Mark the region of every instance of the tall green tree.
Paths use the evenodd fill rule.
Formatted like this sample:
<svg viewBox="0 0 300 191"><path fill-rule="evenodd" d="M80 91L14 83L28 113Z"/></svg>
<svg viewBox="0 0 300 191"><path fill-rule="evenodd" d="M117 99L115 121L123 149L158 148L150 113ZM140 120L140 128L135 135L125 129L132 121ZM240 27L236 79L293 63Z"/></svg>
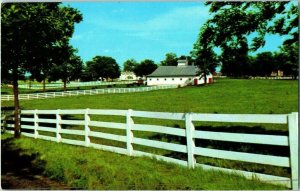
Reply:
<svg viewBox="0 0 300 191"><path fill-rule="evenodd" d="M64 6L57 3L6 3L1 5L1 32L2 64L2 79L11 81L13 85L15 112L15 124L14 129L15 133L15 137L20 137L20 124L19 113L20 106L18 96L18 80L24 76L26 72L32 72L35 77L42 73L42 69L51 67L55 58L53 51L60 47L63 41L67 41L72 36L74 29L74 24L78 23L82 20L82 16L79 11L73 8Z"/></svg>
<svg viewBox="0 0 300 191"><path fill-rule="evenodd" d="M229 64L242 63L237 59L241 59L240 56L236 57L233 50L245 52L246 47L250 51L255 51L259 48L265 46L265 34L275 34L284 35L288 38L284 43L291 44L298 41L298 10L297 3L293 2L249 2L245 1L243 2L207 2L206 5L210 6L210 12L214 16L206 22L207 26L205 30L209 30L209 34L211 34L210 41L215 47L219 47L222 51L220 59L222 66L224 65L228 68L234 68L236 67ZM234 75L242 75L235 70L227 73ZM229 52L233 53L230 63L228 60L231 55L225 55ZM248 39L249 35L254 35L253 39ZM237 58L236 62L233 61Z"/></svg>
<svg viewBox="0 0 300 191"><path fill-rule="evenodd" d="M284 45L280 47L280 51L275 53L275 60L277 61L278 69L282 70L285 76L292 76L295 80L299 73L299 64L298 66L299 60L299 47L297 43L292 43L294 44L284 44Z"/></svg>
<svg viewBox="0 0 300 191"><path fill-rule="evenodd" d="M213 44L211 44L209 39L212 35L208 33L212 32L206 29L207 25L204 25L200 33L197 41L194 45L193 49L191 52L192 61L199 69L199 75L204 78L204 84L208 83L207 82L207 75L211 73L215 72L216 68L218 64L217 55L214 53L213 48Z"/></svg>
<svg viewBox="0 0 300 191"><path fill-rule="evenodd" d="M264 52L257 54L254 59L252 63L252 67L253 75L256 76L270 76L271 73L276 70L277 66L276 67L276 62L274 58L274 56L272 52Z"/></svg>
<svg viewBox="0 0 300 191"><path fill-rule="evenodd" d="M58 53L60 56L56 61L56 62L49 72L48 77L49 77L49 81L53 81L62 80L64 85L62 90L66 91L67 89L67 85L65 84L71 80L75 80L80 78L83 72L83 63L80 57L76 55L77 51L78 50L74 49L71 45L65 44Z"/></svg>
<svg viewBox="0 0 300 191"><path fill-rule="evenodd" d="M161 66L177 66L178 63L177 62L178 59L176 54L174 53L166 53L165 58L162 62L161 60Z"/></svg>
<svg viewBox="0 0 300 191"><path fill-rule="evenodd" d="M141 63L137 65L134 71L136 75L142 77L150 74L155 70L156 70L158 66L153 62L155 61L148 59L144 59L146 60L141 61Z"/></svg>
<svg viewBox="0 0 300 191"><path fill-rule="evenodd" d="M221 61L222 66L221 71L224 75L233 76L237 77L238 76L244 76L247 72L247 64L249 60L248 55L248 45L246 42L246 37L242 40L233 42L228 46L224 46L221 48L222 52L222 53L219 58Z"/></svg>
<svg viewBox="0 0 300 191"><path fill-rule="evenodd" d="M100 78L104 79L103 78L107 79L109 78L113 80L114 79L119 77L120 75L120 68L116 61L116 60L111 57L103 56L95 56L92 60L87 62L87 70L90 74L91 75L93 80L97 80Z"/></svg>
<svg viewBox="0 0 300 191"><path fill-rule="evenodd" d="M133 72L135 67L136 67L138 63L137 62L137 61L133 59L128 59L130 60L126 60L123 65L123 71L128 71Z"/></svg>

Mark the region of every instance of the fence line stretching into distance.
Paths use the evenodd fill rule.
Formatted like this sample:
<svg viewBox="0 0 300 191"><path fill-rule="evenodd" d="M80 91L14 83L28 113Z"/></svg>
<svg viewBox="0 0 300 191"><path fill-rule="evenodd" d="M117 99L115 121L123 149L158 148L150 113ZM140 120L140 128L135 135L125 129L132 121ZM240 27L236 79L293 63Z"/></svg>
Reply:
<svg viewBox="0 0 300 191"><path fill-rule="evenodd" d="M188 113L174 113L125 110L84 109L74 109L72 110L21 110L21 123L30 123L33 125L21 125L22 135L58 142L95 148L127 155L132 156L148 156L186 166L190 168L201 167L206 170L217 170L241 175L249 179L257 178L263 181L275 184L281 184L298 191L298 113L284 114L210 114ZM195 130L194 123L198 121L208 122L243 123L255 123L286 124L288 127L288 136L278 135L236 133L216 132L210 131ZM289 157L278 156L223 150L201 147L195 145L195 139L200 139L255 144L285 146L289 147L290 155ZM232 160L282 167L286 167L291 169L291 178L246 171L217 167L198 163L195 158L196 155L201 156ZM165 134L182 137L187 140L185 144L171 143L143 138L138 138L133 133L137 131L152 132ZM134 122L133 117L185 121L185 129L164 126L145 124L138 124ZM183 153L187 156L187 160L183 160L154 154L132 149L134 144ZM95 121L90 118L95 115L104 115L121 116L125 118L126 123ZM91 142L90 137L102 138L126 143L125 148L113 146L103 145ZM98 127L123 130L125 135L119 135L91 130L91 127ZM62 138L62 134L80 135L83 139L82 141ZM64 119L62 115L83 115L83 120L74 120ZM67 129L61 125L85 126L83 130L75 130ZM13 127L13 124L8 124L8 120L6 116L2 121L7 127ZM40 135L39 132L52 132L56 134L52 136ZM45 118L45 115L56 115L51 119ZM44 124L50 124L54 125L52 127ZM43 126L39 125L42 122Z"/></svg>
<svg viewBox="0 0 300 191"><path fill-rule="evenodd" d="M110 82L96 81L92 81L90 82L73 82L67 83L67 87L78 87L93 86L108 85L127 84L131 84L137 81L122 81ZM30 84L32 85L26 84L22 84L18 86L20 87L18 88L29 89L42 89L43 87L43 85L41 84ZM63 88L64 84L62 83L50 83L45 85L46 88Z"/></svg>
<svg viewBox="0 0 300 191"><path fill-rule="evenodd" d="M143 92L156 90L165 89L169 89L176 88L179 86L175 85L162 85L158 86L145 87L127 88L110 88L102 89L82 90L73 91L57 92L38 93L24 94L19 94L19 99L21 100L38 99L42 99L60 97L67 96L88 95L105 94L120 93L124 93ZM14 100L14 96L12 95L1 95L1 101L9 101Z"/></svg>
<svg viewBox="0 0 300 191"><path fill-rule="evenodd" d="M252 77L249 79L269 79L278 80L276 79L281 80L290 80L294 78L292 77L283 77L277 76L273 77L269 77L255 76L257 77ZM298 80L298 77L297 78Z"/></svg>
<svg viewBox="0 0 300 191"><path fill-rule="evenodd" d="M275 77L269 76L266 77L262 76L249 76L248 79L261 79L276 80L290 80L294 78L292 77L284 76L286 77L274 76ZM229 76L212 76L215 78L232 78ZM298 76L295 78L298 79Z"/></svg>

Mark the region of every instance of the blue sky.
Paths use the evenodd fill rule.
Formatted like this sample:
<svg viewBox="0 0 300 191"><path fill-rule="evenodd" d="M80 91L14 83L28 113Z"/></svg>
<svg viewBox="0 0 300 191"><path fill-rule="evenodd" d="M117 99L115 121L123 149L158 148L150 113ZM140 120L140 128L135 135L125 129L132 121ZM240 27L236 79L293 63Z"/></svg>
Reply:
<svg viewBox="0 0 300 191"><path fill-rule="evenodd" d="M127 59L133 58L139 62L145 59L151 59L158 63L165 58L165 54L169 52L175 52L177 56L189 54L198 36L200 28L210 16L208 12L208 7L204 6L204 2L84 2L78 2L74 3L65 3L79 10L83 15L83 21L75 26L75 31L71 40L71 44L78 49L78 54L85 62L92 59L95 55L104 56L110 56L114 58L121 67ZM280 36L268 35L266 39L266 45L258 51L272 51L277 50L283 39Z"/></svg>

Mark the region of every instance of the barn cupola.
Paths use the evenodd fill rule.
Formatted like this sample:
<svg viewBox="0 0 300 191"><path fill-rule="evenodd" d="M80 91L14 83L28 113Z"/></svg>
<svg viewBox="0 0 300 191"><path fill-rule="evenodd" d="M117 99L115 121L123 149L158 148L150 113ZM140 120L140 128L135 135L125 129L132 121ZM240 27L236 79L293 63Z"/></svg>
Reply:
<svg viewBox="0 0 300 191"><path fill-rule="evenodd" d="M178 60L177 61L178 64L176 65L179 67L185 66L188 66L188 60L186 59L180 59Z"/></svg>

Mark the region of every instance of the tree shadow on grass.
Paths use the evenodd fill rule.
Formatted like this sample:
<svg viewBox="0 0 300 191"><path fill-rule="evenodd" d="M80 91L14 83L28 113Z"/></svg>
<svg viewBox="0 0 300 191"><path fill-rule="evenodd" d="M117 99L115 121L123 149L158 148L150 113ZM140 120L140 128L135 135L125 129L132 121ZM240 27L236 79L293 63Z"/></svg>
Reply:
<svg viewBox="0 0 300 191"><path fill-rule="evenodd" d="M13 142L14 138L9 138L5 139L1 139L1 185L2 189L62 189L67 187L64 184L50 179L44 176L43 174L46 162L41 160L40 161L38 153L27 152L24 150L17 147Z"/></svg>

